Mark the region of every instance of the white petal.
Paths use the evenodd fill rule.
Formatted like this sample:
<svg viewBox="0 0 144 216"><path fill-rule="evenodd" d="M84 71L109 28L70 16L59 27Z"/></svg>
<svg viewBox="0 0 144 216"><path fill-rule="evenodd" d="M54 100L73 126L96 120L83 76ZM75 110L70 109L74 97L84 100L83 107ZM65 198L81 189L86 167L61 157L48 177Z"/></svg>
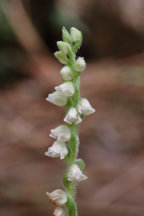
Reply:
<svg viewBox="0 0 144 216"><path fill-rule="evenodd" d="M52 200L54 204L60 205L60 206L65 204L67 202L67 198L66 194L63 190L59 189L58 189L56 190L55 190L52 192L51 193L47 192L46 193L47 196Z"/></svg>
<svg viewBox="0 0 144 216"><path fill-rule="evenodd" d="M71 132L68 126L64 125L61 125L55 128L56 129L51 129L50 132L50 137L51 137L58 140L60 142L65 142L69 141L69 140L71 136Z"/></svg>
<svg viewBox="0 0 144 216"><path fill-rule="evenodd" d="M54 92L48 95L49 96L45 99L48 101L58 106L65 106L67 102L67 97L62 94L61 92L57 91Z"/></svg>
<svg viewBox="0 0 144 216"><path fill-rule="evenodd" d="M70 97L74 94L75 90L74 86L72 82L66 82L60 85L55 87L55 90L61 91L63 95L67 96L65 97Z"/></svg>
<svg viewBox="0 0 144 216"><path fill-rule="evenodd" d="M68 153L68 150L65 143L61 143L57 141L55 142L54 142L52 146L48 148L48 151L44 153L46 154L44 155L55 158L60 157L60 159L64 159Z"/></svg>
<svg viewBox="0 0 144 216"><path fill-rule="evenodd" d="M87 115L91 114L95 112L95 109L93 108L92 107L88 100L85 98L81 98L78 104L78 112L81 114Z"/></svg>
<svg viewBox="0 0 144 216"><path fill-rule="evenodd" d="M76 109L76 108L73 107L71 108L70 109L66 115L64 119L64 121L70 124L74 123L77 124L81 123L82 120L79 115Z"/></svg>
<svg viewBox="0 0 144 216"><path fill-rule="evenodd" d="M88 177L84 175L80 169L76 164L73 164L70 168L68 174L68 181L80 181L88 179L86 178Z"/></svg>

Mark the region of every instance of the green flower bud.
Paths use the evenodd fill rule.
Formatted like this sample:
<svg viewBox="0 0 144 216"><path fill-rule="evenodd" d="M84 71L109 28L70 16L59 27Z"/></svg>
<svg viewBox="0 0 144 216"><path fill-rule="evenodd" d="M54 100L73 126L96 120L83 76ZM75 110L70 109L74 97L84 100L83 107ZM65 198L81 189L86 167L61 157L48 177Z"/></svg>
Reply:
<svg viewBox="0 0 144 216"><path fill-rule="evenodd" d="M65 55L66 54L61 51L58 51L54 53L55 57L59 60L59 62L63 64L67 64L68 60L67 56Z"/></svg>
<svg viewBox="0 0 144 216"><path fill-rule="evenodd" d="M67 42L59 41L58 40L57 45L58 47L60 51L61 51L67 55L69 49L70 51L71 47L70 46Z"/></svg>

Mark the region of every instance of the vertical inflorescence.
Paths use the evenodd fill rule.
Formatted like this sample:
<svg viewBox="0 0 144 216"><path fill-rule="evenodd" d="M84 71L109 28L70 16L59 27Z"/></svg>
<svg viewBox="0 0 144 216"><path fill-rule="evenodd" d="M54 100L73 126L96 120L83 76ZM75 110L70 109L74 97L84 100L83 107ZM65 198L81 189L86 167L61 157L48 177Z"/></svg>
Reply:
<svg viewBox="0 0 144 216"><path fill-rule="evenodd" d="M49 147L45 155L56 158L64 159L68 167L65 171L63 177L63 183L66 190L57 189L50 193L48 191L47 194L53 204L56 204L57 206L54 212L53 216L77 216L77 208L75 200L75 187L77 182L87 179L86 175L83 174L83 170L85 165L82 159L77 159L79 146L78 127L84 117L85 116L95 112L86 98L81 98L79 89L80 85L80 75L85 70L86 64L84 58L80 57L76 57L76 52L80 47L82 43L82 32L75 28L73 26L70 30L70 34L64 27L62 30L62 35L63 41L58 41L57 44L59 51L55 52L55 56L59 61L61 63L65 65L60 72L63 83L55 88L55 90L53 93L49 94L46 100L58 106L64 106L66 110L66 114L64 118L65 124L61 125L50 131L50 136L56 140L51 147Z"/></svg>

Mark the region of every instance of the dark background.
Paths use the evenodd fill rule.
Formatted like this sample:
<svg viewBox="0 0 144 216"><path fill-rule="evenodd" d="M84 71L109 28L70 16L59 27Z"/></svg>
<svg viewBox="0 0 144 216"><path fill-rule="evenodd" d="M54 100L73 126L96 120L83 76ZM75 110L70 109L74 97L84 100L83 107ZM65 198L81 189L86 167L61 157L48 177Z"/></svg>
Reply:
<svg viewBox="0 0 144 216"><path fill-rule="evenodd" d="M68 28L75 26L83 32L84 38L83 45L78 55L84 56L87 62L87 67L82 76L81 83L81 95L88 98L97 113L87 117L80 127L80 138L81 142L79 155L86 163L85 174L89 177L87 181L79 183L77 197L79 216L144 216L144 210L144 52L144 0L138 0L22 0L0 0L0 216L40 216L52 215L54 208L44 193L62 187L62 174L65 168L65 162L43 156L44 152L52 145L53 139L49 138L49 130L61 124L65 113L64 109L55 106L45 101L46 94L53 92L54 86L61 83L59 71L62 66L54 59L53 52L57 50L56 41L61 39L61 28L64 26Z"/></svg>

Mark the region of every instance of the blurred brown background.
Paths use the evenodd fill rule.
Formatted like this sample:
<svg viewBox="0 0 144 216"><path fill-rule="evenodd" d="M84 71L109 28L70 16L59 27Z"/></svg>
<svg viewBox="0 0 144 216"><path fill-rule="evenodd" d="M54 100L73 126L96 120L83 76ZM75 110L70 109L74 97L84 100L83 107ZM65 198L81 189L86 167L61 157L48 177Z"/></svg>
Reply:
<svg viewBox="0 0 144 216"><path fill-rule="evenodd" d="M80 137L81 143L79 156L85 160L86 164L85 172L89 180L79 184L77 196L79 211L79 216L144 216L144 210L144 52L144 0L38 0L0 0L0 120L0 216L40 216L52 215L53 209L44 193L63 186L61 177L66 165L58 160L45 157L44 153L53 141L49 136L49 130L62 123L65 110L44 101L47 94L53 91L54 86L61 82L59 74L60 64L53 58L53 53L56 49L56 41L61 39L61 26L69 27L74 26L82 30L84 35L84 42L81 50L78 54L85 57L87 61L87 69L82 76L81 94L89 99L94 108L98 111L84 120L80 127Z"/></svg>

